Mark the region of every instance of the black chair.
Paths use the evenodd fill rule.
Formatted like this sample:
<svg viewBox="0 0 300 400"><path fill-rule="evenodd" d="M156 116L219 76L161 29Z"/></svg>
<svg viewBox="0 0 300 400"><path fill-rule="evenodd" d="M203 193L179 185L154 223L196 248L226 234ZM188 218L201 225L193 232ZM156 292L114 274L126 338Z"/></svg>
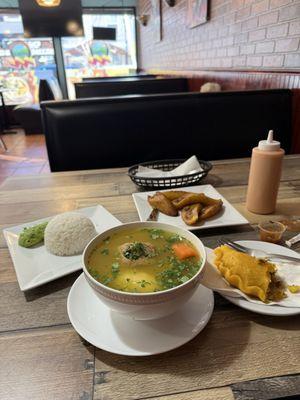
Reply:
<svg viewBox="0 0 300 400"><path fill-rule="evenodd" d="M14 118L19 122L21 126L24 130L26 134L42 134L42 128L41 113L40 104L28 104L26 105L20 105L15 107L13 111ZM56 100L62 100L62 95L57 79L52 79L51 81L43 80L41 78L39 85L39 102L43 101Z"/></svg>
<svg viewBox="0 0 300 400"><path fill-rule="evenodd" d="M179 92L188 92L188 82L186 78L148 78L144 79L136 78L127 78L121 80L107 79L100 81L91 82L91 81L75 83L76 98L85 98L128 95L141 94L172 93Z"/></svg>
<svg viewBox="0 0 300 400"><path fill-rule="evenodd" d="M140 96L128 96L57 102L46 102L41 104L46 141L51 170L56 171L78 170L128 166L145 161L176 158L187 158L194 154L203 159L207 160L246 157L251 155L251 150L260 140L265 138L270 129L274 130L276 138L288 154L291 146L291 106L292 94L290 90L260 90L236 92L168 94Z"/></svg>

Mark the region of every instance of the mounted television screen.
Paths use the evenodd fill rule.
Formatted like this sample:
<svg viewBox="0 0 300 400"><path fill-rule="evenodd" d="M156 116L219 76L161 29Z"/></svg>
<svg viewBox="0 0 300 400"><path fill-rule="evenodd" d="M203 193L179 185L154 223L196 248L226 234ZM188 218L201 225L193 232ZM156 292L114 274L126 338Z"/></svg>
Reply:
<svg viewBox="0 0 300 400"><path fill-rule="evenodd" d="M84 36L82 18L82 11L81 0L57 0L52 3L57 4L49 7L49 0L19 0L19 6L21 14L23 20L24 34L25 37L51 37L74 36ZM45 5L40 5L44 3Z"/></svg>
<svg viewBox="0 0 300 400"><path fill-rule="evenodd" d="M94 40L110 40L115 41L116 39L116 28L97 27L93 27L93 36Z"/></svg>

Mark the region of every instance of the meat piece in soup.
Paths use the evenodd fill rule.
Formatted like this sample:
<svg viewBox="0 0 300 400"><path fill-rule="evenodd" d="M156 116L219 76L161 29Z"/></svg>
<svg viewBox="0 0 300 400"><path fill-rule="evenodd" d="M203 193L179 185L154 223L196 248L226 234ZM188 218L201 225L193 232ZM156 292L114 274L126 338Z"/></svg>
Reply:
<svg viewBox="0 0 300 400"><path fill-rule="evenodd" d="M201 265L201 258L198 252L191 242L184 238L174 233L158 229L128 229L113 234L101 242L97 246L91 253L88 260L88 271L96 280L105 285L117 290L128 292L140 293L162 291L179 285L186 282L194 276L198 271ZM186 249L190 247L190 251L181 252L178 257L178 244L182 244ZM186 255L182 259L182 253Z"/></svg>
<svg viewBox="0 0 300 400"><path fill-rule="evenodd" d="M156 254L154 246L149 243L137 242L128 242L130 243L125 243L119 246L119 251L122 261L127 264L130 265L146 263L148 262L149 258L154 257Z"/></svg>

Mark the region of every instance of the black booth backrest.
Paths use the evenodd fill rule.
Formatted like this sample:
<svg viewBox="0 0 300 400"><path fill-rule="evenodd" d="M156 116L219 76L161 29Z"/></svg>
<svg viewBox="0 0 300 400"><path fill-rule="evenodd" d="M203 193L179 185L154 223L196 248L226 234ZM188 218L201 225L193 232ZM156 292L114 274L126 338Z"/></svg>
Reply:
<svg viewBox="0 0 300 400"><path fill-rule="evenodd" d="M188 82L186 78L164 78L160 79L154 78L148 78L144 79L136 78L126 78L128 79L117 80L105 79L107 80L93 82L89 81L75 84L75 88L76 98L87 98L109 96L116 96L138 94L172 93L177 92L188 92Z"/></svg>
<svg viewBox="0 0 300 400"><path fill-rule="evenodd" d="M105 81L110 80L114 81L119 80L126 80L134 78L135 79L151 79L156 78L157 75L149 74L131 74L129 75L112 76L96 77L92 77L82 78L82 81L85 82L92 82L101 81L101 83L104 79Z"/></svg>
<svg viewBox="0 0 300 400"><path fill-rule="evenodd" d="M39 100L40 102L44 101L55 100L55 97L51 87L48 81L44 79L41 79L39 83Z"/></svg>
<svg viewBox="0 0 300 400"><path fill-rule="evenodd" d="M41 79L39 85L39 102L53 100L62 100L63 98L59 83L57 79L53 78L49 80Z"/></svg>
<svg viewBox="0 0 300 400"><path fill-rule="evenodd" d="M250 156L252 148L257 145L258 141L265 138L269 129L273 129L277 140L281 141L283 148L289 153L291 142L291 90L266 90L260 91L209 93L205 94L192 93L121 97L42 103L43 120L51 171L88 169L127 166L144 161L171 158L186 158L194 154L203 159L209 160Z"/></svg>

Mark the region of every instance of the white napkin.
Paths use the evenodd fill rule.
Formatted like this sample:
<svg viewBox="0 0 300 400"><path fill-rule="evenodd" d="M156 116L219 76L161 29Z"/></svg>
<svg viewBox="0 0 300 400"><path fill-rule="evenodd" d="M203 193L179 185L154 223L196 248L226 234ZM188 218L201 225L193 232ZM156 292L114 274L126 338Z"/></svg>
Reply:
<svg viewBox="0 0 300 400"><path fill-rule="evenodd" d="M186 175L198 172L203 171L196 156L194 155L180 165L174 169L170 171L164 171L157 169L150 168L142 166L139 166L137 171L136 176L140 177L151 178L159 178L172 177L177 176Z"/></svg>
<svg viewBox="0 0 300 400"><path fill-rule="evenodd" d="M300 292L293 294L286 288L286 298L278 302L263 303L259 300L249 297L238 289L231 286L222 276L214 264L214 260L215 256L212 249L206 248L207 258L207 262L205 267L203 279L201 283L205 286L220 293L230 297L242 297L253 303L270 306L274 305L286 307L293 307L300 308ZM281 263L276 263L277 271L278 276L288 285L293 285L300 286L300 258L299 260L299 264Z"/></svg>

